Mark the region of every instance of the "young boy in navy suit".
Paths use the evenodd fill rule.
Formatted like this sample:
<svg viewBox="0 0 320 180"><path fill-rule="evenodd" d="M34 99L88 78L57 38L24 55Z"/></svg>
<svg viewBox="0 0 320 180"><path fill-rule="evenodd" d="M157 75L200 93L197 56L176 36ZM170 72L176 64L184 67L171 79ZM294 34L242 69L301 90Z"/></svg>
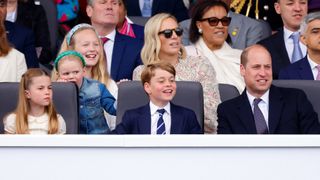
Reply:
<svg viewBox="0 0 320 180"><path fill-rule="evenodd" d="M126 111L121 122L114 131L113 133L122 134L163 134L161 135L170 134L199 134L203 133L195 115L193 111L183 107L175 105L171 102L176 93L175 70L171 64L160 62L161 63L148 64L144 69L141 75L141 79L145 92L149 95L150 102L142 107Z"/></svg>

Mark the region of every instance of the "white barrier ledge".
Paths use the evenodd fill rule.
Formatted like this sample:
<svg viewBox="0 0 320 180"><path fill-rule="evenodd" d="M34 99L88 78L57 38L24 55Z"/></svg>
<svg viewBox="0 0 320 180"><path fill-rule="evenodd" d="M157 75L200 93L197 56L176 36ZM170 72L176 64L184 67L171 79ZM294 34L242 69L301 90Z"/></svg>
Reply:
<svg viewBox="0 0 320 180"><path fill-rule="evenodd" d="M45 136L23 135L0 135L0 147L56 147L104 147L106 148L111 147L126 148L130 147L134 148L162 147L170 147L175 148L192 147L196 148L209 147L288 147L320 147L320 135L178 135L164 136L142 135L55 135Z"/></svg>

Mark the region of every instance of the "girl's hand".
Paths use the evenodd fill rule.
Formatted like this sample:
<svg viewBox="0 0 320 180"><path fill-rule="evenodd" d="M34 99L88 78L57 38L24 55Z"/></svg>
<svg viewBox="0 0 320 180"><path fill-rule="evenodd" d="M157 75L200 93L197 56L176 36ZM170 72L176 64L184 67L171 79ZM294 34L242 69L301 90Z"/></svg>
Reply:
<svg viewBox="0 0 320 180"><path fill-rule="evenodd" d="M66 79L59 78L58 77L57 82L68 82Z"/></svg>

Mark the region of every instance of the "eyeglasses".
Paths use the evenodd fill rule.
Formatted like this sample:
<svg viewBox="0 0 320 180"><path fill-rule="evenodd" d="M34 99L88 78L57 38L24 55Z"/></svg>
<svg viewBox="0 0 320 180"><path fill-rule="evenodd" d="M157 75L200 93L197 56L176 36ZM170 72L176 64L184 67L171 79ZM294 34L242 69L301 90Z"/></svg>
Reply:
<svg viewBox="0 0 320 180"><path fill-rule="evenodd" d="M231 21L231 17L224 17L220 19L215 17L212 17L208 18L201 19L198 21L208 21L209 25L212 26L216 26L220 23L218 22L221 22L223 26L227 26L229 25Z"/></svg>
<svg viewBox="0 0 320 180"><path fill-rule="evenodd" d="M169 39L170 38L171 38L173 34L173 30L176 34L176 35L180 37L183 33L183 29L179 28L175 28L177 29L167 29L162 31L158 33L158 35L163 34L164 34L165 38Z"/></svg>

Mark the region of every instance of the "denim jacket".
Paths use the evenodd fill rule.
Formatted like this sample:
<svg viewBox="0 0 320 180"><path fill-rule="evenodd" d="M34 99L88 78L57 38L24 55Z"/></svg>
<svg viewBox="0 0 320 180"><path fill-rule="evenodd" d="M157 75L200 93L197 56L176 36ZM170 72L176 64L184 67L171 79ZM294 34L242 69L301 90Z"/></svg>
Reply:
<svg viewBox="0 0 320 180"><path fill-rule="evenodd" d="M104 110L112 115L116 115L116 106L115 99L110 93L105 86L105 85L95 80L88 79L83 77L83 82L80 89L79 93L80 117L80 134L105 134L110 132L107 122L104 115Z"/></svg>

